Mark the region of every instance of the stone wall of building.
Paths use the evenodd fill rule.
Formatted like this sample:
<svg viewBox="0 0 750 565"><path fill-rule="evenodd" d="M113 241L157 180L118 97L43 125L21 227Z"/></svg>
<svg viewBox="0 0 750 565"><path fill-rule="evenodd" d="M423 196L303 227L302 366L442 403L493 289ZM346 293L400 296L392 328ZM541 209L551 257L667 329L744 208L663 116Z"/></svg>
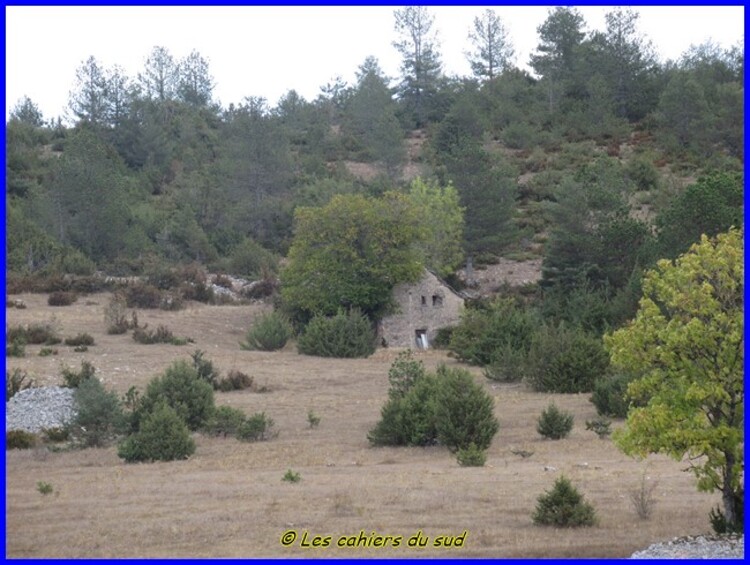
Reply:
<svg viewBox="0 0 750 565"><path fill-rule="evenodd" d="M380 336L387 347L409 347L414 349L426 347L422 335L426 336L428 347L434 340L439 328L458 324L465 301L430 271L425 271L421 280L416 283L398 285L394 288L393 295L396 306L396 311L382 320L380 327Z"/></svg>

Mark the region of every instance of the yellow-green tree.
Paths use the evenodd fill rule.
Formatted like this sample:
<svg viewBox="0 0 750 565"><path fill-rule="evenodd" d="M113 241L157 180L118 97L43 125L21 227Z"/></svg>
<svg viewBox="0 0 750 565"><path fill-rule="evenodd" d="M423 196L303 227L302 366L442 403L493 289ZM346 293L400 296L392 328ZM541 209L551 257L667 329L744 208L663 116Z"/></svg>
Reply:
<svg viewBox="0 0 750 565"><path fill-rule="evenodd" d="M416 211L422 231L422 238L418 246L423 255L424 264L441 276L445 276L453 272L462 260L464 255L462 246L464 227L464 208L460 206L458 193L451 183L442 187L435 181L425 181L418 177L412 181L409 187L408 198Z"/></svg>
<svg viewBox="0 0 750 565"><path fill-rule="evenodd" d="M421 236L419 223L412 205L403 195L388 193L381 198L372 198L357 194L335 195L326 206L298 208L295 213L295 235L288 254L288 263L281 274L282 298L296 319L310 319L314 314L333 315L340 309L358 308L372 317L378 317L390 303L390 294L394 284L418 279L423 267L416 246Z"/></svg>
<svg viewBox="0 0 750 565"><path fill-rule="evenodd" d="M627 454L642 456L652 453L665 453L678 460L686 457L698 481L698 489L706 491L721 490L726 521L734 527L741 527L744 486L743 279L743 230L731 230L712 239L705 236L686 253L674 261L662 260L645 277L639 311L631 324L604 338L614 365L636 371L641 376L629 385L627 396L646 405L629 410L626 428L614 436L617 443Z"/></svg>

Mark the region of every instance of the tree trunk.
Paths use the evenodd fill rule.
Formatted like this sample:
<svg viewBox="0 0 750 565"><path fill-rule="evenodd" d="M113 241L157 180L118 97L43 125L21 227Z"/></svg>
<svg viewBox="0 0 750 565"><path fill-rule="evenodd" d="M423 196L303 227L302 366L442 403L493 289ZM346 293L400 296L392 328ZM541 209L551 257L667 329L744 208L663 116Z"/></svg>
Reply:
<svg viewBox="0 0 750 565"><path fill-rule="evenodd" d="M733 529L735 525L738 525L743 518L740 514L740 499L738 493L733 489L734 476L736 472L736 461L733 453L725 453L726 462L723 474L723 479L722 498L727 525Z"/></svg>

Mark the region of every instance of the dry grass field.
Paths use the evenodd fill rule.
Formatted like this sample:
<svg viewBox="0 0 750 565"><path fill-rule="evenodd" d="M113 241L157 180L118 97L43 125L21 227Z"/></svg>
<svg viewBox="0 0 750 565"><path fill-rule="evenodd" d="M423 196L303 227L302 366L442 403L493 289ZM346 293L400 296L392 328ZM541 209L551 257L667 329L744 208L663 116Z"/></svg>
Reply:
<svg viewBox="0 0 750 565"><path fill-rule="evenodd" d="M179 312L139 311L140 321L154 327L164 323L180 336L190 336L196 343L185 346L135 344L130 335L106 336L102 313L110 295L96 293L68 307L50 308L44 295L21 295L27 310L6 309L7 324L54 321L62 337L88 331L97 341L85 354L60 345L58 356L38 357L39 346L27 346L25 358L6 358L6 367L29 370L41 384L61 384L60 364L79 369L81 359L92 361L105 385L123 394L132 384L141 387L176 359L186 359L198 348L224 373L239 368L271 391L217 393L216 402L240 408L249 414L264 410L275 422L280 435L269 442L251 443L196 435L197 453L187 461L147 464L124 464L114 448L58 452L40 450L6 452L6 544L9 557L457 557L624 557L652 543L676 536L709 532L708 513L719 497L696 492L694 477L683 470L687 465L657 456L641 462L624 457L611 442L585 430L584 421L597 415L587 395L545 395L528 392L522 386L496 385L475 374L494 398L500 429L488 453L486 467L462 468L444 448L370 448L365 434L376 422L388 391L387 371L397 352L383 349L365 360L332 360L298 355L292 345L277 353L242 351L237 344L262 306L209 306L194 304ZM534 526L530 518L537 499L563 472L598 510L599 526L575 530L558 530ZM572 436L560 441L542 440L535 430L537 415L552 401L576 414ZM655 515L648 521L639 520L629 498L645 471L650 481L657 481ZM367 540L375 535L402 536L400 547L335 547L341 536L358 536L362 530ZM433 548L437 536L458 536L467 531L462 547ZM417 354L432 369L440 362L456 363L440 351ZM314 536L331 536L329 548L301 547L305 532L310 545ZM428 541L424 548L409 547L407 540L419 530ZM291 529L299 535L290 547L281 546L281 536ZM52 483L55 493L45 496L36 490L37 481ZM310 430L307 419L309 409L322 417L319 427ZM299 484L281 481L289 468L301 474ZM512 453L518 449L534 452L526 459Z"/></svg>

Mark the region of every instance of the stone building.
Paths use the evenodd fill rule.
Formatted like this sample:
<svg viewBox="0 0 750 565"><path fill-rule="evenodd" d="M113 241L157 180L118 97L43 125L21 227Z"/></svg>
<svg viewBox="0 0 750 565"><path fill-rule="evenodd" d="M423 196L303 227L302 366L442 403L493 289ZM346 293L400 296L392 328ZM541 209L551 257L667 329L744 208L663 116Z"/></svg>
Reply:
<svg viewBox="0 0 750 565"><path fill-rule="evenodd" d="M464 305L464 299L433 273L425 269L421 279L415 283L405 283L397 285L392 292L395 306L394 313L383 318L380 324L379 333L385 347L406 347L416 349L428 349L435 338L438 329L458 324Z"/></svg>

